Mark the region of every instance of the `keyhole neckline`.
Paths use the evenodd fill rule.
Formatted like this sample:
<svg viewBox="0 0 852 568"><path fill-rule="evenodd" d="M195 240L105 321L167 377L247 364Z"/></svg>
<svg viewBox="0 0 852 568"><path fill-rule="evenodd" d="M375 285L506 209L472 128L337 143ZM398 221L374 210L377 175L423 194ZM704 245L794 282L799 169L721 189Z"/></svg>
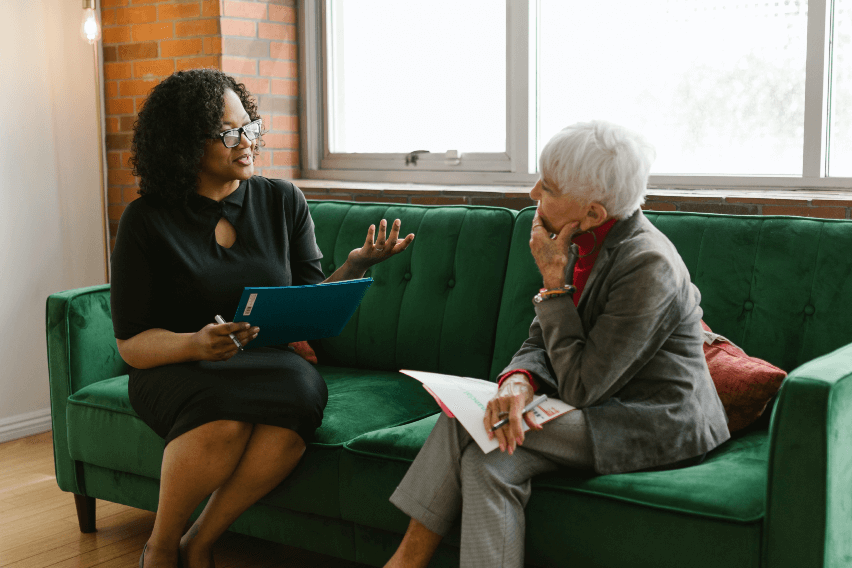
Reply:
<svg viewBox="0 0 852 568"><path fill-rule="evenodd" d="M214 228L214 239L219 247L227 249L232 249L236 242L237 238L236 230L232 223L228 220L226 216L222 215Z"/></svg>

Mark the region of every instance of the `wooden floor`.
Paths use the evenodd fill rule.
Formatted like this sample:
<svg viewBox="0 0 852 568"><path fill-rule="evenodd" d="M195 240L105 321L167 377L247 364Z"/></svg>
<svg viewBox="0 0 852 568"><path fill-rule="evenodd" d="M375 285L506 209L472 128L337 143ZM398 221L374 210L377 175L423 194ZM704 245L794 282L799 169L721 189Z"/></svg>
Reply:
<svg viewBox="0 0 852 568"><path fill-rule="evenodd" d="M90 567L113 568L136 567L143 547L153 527L154 513L103 501L97 501L97 533L86 534L79 532L73 496L59 489L55 479L51 432L0 444L0 568L86 568ZM215 546L216 568L367 568L363 565L227 532Z"/></svg>

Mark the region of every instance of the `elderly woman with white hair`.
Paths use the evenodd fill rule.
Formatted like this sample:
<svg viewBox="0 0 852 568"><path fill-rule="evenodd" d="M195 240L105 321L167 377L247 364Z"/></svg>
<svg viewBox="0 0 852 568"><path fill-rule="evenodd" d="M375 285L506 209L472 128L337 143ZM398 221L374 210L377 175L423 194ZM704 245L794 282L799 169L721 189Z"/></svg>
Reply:
<svg viewBox="0 0 852 568"><path fill-rule="evenodd" d="M530 249L543 279L543 288L533 299L536 314L527 339L500 376L498 393L488 404L483 426L487 431L503 416L510 421L494 433L502 450L485 454L456 420L442 415L404 478L390 499L412 519L401 545L385 567L426 567L441 539L461 514L461 567L523 567L526 507L533 476L564 467L602 474L681 467L699 462L706 453L730 438L725 412L711 381L702 348L700 294L672 243L646 219L641 210L654 151L640 136L624 128L598 121L573 125L556 134L543 149L540 159L541 177L529 195L539 204L531 229ZM556 397L578 408L539 427L522 410L536 392ZM524 434L521 422L525 420L531 429Z"/></svg>

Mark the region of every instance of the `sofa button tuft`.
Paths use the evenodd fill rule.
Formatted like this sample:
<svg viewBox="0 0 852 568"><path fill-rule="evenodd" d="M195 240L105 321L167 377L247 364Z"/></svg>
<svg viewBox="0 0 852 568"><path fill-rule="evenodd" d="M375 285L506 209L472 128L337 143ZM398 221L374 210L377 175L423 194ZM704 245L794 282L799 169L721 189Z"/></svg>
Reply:
<svg viewBox="0 0 852 568"><path fill-rule="evenodd" d="M806 305L804 309L804 313L809 316L814 314L815 310L814 306L810 305Z"/></svg>
<svg viewBox="0 0 852 568"><path fill-rule="evenodd" d="M752 301L746 301L744 304L744 309L747 311L751 311L754 307L754 305Z"/></svg>
<svg viewBox="0 0 852 568"><path fill-rule="evenodd" d="M412 275L411 274L410 272L406 272L404 275L404 279L407 281L411 280Z"/></svg>
<svg viewBox="0 0 852 568"><path fill-rule="evenodd" d="M332 262L332 264L329 264L328 267L329 274L334 272L335 268L335 266Z"/></svg>
<svg viewBox="0 0 852 568"><path fill-rule="evenodd" d="M455 285L455 281L454 279L450 279L447 284L447 285L449 288L453 288Z"/></svg>

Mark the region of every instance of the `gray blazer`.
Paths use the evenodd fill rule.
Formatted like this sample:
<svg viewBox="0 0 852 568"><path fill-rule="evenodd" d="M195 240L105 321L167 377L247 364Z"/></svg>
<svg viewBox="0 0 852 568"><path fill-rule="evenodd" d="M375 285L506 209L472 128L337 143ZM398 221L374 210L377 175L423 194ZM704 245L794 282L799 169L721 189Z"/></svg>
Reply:
<svg viewBox="0 0 852 568"><path fill-rule="evenodd" d="M674 245L639 212L615 223L605 239L577 307L567 295L536 304L530 335L504 371L522 368L532 373L546 392L553 393L567 403L582 409L590 432L596 471L603 474L625 472L670 464L705 453L730 438L726 415L711 379L702 348L700 295Z"/></svg>

